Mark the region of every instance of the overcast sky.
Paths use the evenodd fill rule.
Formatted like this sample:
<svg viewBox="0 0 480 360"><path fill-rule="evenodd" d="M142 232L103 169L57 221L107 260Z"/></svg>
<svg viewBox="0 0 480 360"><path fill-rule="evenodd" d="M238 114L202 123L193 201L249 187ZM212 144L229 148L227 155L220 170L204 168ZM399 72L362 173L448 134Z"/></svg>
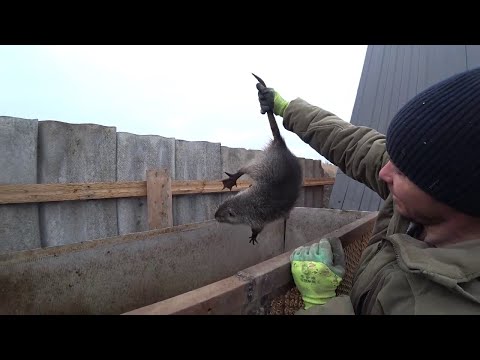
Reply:
<svg viewBox="0 0 480 360"><path fill-rule="evenodd" d="M261 115L252 71L263 79L267 85L276 89L286 99L291 100L298 97L335 113L346 121L350 120L367 48L366 45L345 46L307 45L222 45L82 46L4 46L0 47L0 115L42 120L54 120L72 123L92 123L115 127L119 131L143 135L148 134L179 139L216 142L226 146L260 150L272 138L266 115ZM281 118L277 117L278 123L290 149L298 156L313 159L322 158L295 135L286 131L281 124Z"/></svg>

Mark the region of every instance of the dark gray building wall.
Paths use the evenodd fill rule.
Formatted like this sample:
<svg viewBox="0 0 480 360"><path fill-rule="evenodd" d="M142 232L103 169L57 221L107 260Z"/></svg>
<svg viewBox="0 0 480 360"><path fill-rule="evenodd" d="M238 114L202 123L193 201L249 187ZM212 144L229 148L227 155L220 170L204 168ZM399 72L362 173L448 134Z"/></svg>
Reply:
<svg viewBox="0 0 480 360"><path fill-rule="evenodd" d="M351 124L371 127L385 134L389 124L394 115L405 103L427 87L452 75L480 65L480 45L372 45L368 46L351 119ZM329 207L337 209L374 211L379 209L383 202L378 195L362 184L348 177L339 170L336 179L330 198ZM336 109L327 109L334 112Z"/></svg>

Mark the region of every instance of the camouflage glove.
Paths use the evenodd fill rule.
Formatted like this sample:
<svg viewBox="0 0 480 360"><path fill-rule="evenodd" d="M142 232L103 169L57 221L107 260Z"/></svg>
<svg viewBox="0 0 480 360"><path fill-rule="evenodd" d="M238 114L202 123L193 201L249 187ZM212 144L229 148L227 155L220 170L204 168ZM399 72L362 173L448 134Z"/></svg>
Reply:
<svg viewBox="0 0 480 360"><path fill-rule="evenodd" d="M341 282L345 272L345 259L344 252L339 238L322 238L319 242L309 246L302 246L293 251L290 257L291 265L291 271L296 285L302 296L306 309L316 305L323 305L330 299L336 296L336 290Z"/></svg>
<svg viewBox="0 0 480 360"><path fill-rule="evenodd" d="M257 83L258 95L259 100L261 109L261 113L264 114L268 111L273 111L275 115L283 116L285 110L289 103L289 102L285 100L272 88L265 87L261 83Z"/></svg>

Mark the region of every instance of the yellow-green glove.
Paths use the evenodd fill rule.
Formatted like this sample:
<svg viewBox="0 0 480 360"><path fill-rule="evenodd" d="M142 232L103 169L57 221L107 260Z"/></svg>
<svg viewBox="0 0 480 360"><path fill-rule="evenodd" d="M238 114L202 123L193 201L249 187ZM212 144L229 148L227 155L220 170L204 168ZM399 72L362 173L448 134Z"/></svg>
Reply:
<svg viewBox="0 0 480 360"><path fill-rule="evenodd" d="M345 258L343 249L340 239L336 238L322 238L319 242L309 246L302 246L294 250L290 256L292 276L305 304L304 308L307 309L315 305L323 305L330 299L336 296L336 290L341 282L345 272Z"/></svg>
<svg viewBox="0 0 480 360"><path fill-rule="evenodd" d="M289 102L282 98L279 93L272 88L265 87L261 83L257 83L258 95L259 100L261 109L261 113L264 114L268 111L273 111L275 115L279 115L279 116L283 117L284 112L287 107Z"/></svg>

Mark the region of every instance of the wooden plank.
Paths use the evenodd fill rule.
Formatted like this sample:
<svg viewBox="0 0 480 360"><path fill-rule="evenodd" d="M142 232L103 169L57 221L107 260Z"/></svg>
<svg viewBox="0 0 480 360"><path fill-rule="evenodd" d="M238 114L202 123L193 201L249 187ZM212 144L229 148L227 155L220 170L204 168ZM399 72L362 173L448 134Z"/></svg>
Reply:
<svg viewBox="0 0 480 360"><path fill-rule="evenodd" d="M205 193L230 192L230 190L226 189L222 189L224 185L219 181L213 181L191 180L177 180L173 182L172 190L174 195L198 194ZM236 192L248 188L252 183L248 181L237 181L237 186L233 187L231 191Z"/></svg>
<svg viewBox="0 0 480 360"><path fill-rule="evenodd" d="M100 199L142 196L146 196L146 181L141 182L111 182L89 183L44 184L6 185L0 185L0 204L25 203L59 201Z"/></svg>
<svg viewBox="0 0 480 360"><path fill-rule="evenodd" d="M156 170L147 170L146 174L147 182L147 209L149 230L159 229L173 226L172 200L171 179L168 175L166 169L160 169Z"/></svg>
<svg viewBox="0 0 480 360"><path fill-rule="evenodd" d="M279 288L293 282L290 267L290 258L291 250L282 254L243 270L232 276L199 288L147 306L132 310L121 315L205 315L244 314L250 305ZM379 213L375 212L325 235L325 237L339 237L344 247L356 240L361 239L362 235L370 231ZM318 241L318 239L305 244L310 245Z"/></svg>
<svg viewBox="0 0 480 360"><path fill-rule="evenodd" d="M202 181L196 180L184 181L180 181L176 180L178 181L174 181L172 187L173 195L194 194L209 193L228 192L228 189L223 189L223 184L218 181ZM316 178L305 179L303 186L306 187L313 187L318 186L329 185L334 184L335 180L334 178L325 178ZM233 187L231 191L238 191L243 190L249 187L253 183L249 181L237 181L237 186Z"/></svg>
<svg viewBox="0 0 480 360"><path fill-rule="evenodd" d="M223 314L229 314L231 310L242 306L243 302L245 301L245 297L247 282L237 276L233 276L188 292L165 300L161 302L130 311L120 315L152 315L175 314L187 315L204 314L212 315Z"/></svg>
<svg viewBox="0 0 480 360"><path fill-rule="evenodd" d="M317 186L330 185L334 184L335 180L335 178L331 178L325 177L327 178L322 178L314 179L316 178L310 179L305 179L304 182L303 186L307 187L312 186Z"/></svg>
<svg viewBox="0 0 480 360"><path fill-rule="evenodd" d="M35 184L26 184L0 185L0 204L30 203L81 200L138 197L143 197L147 196L147 181L134 181L132 182L113 182L91 183ZM223 185L220 181L203 181L199 180L187 181L178 181L171 181L172 195L230 192L228 189L222 189ZM328 185L334 184L335 178L319 178L317 179L305 179L303 186L308 187ZM233 188L232 191L239 191L248 188L252 183L248 181L237 181L238 186Z"/></svg>

